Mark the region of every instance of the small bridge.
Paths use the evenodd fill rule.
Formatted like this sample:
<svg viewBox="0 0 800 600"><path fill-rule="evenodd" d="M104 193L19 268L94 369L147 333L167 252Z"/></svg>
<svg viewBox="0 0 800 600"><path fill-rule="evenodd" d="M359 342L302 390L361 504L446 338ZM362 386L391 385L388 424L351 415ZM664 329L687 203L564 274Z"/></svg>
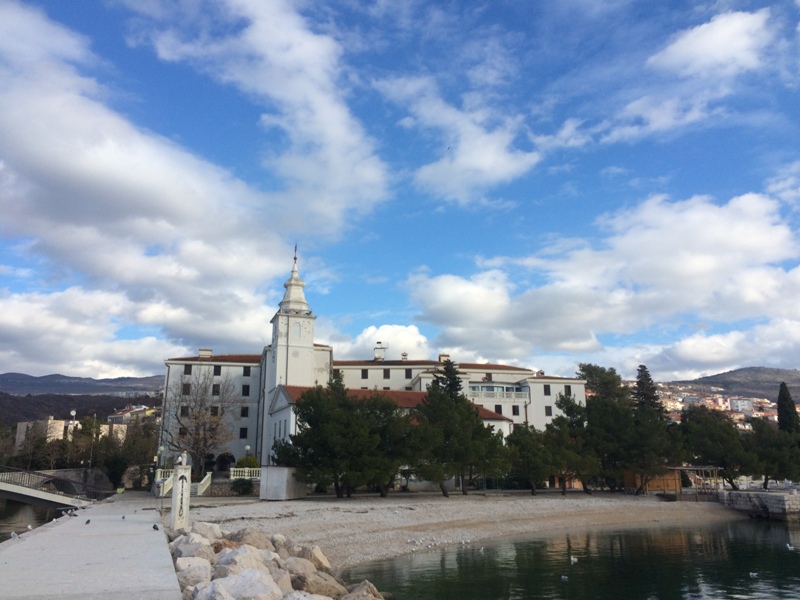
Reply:
<svg viewBox="0 0 800 600"><path fill-rule="evenodd" d="M73 480L34 471L29 471L0 465L0 497L28 503L43 504L54 507L80 507L88 505L95 501L104 499L114 494L113 491L104 490Z"/></svg>

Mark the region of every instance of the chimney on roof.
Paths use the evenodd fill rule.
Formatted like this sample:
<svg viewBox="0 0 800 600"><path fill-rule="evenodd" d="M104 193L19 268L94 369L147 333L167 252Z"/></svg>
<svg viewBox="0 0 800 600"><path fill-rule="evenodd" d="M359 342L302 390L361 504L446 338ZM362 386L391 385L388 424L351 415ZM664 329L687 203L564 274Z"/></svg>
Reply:
<svg viewBox="0 0 800 600"><path fill-rule="evenodd" d="M385 359L385 354L386 346L385 348L379 340L374 350L374 360L377 362L383 362Z"/></svg>
<svg viewBox="0 0 800 600"><path fill-rule="evenodd" d="M210 360L212 356L212 349L208 349L202 348L198 351L199 358L202 359L206 360Z"/></svg>
<svg viewBox="0 0 800 600"><path fill-rule="evenodd" d="M545 374L546 373L542 370L538 370L536 373L536 376L539 377L543 377Z"/></svg>
<svg viewBox="0 0 800 600"><path fill-rule="evenodd" d="M407 352L403 352L401 355L401 359L404 361L407 361L408 359L408 354Z"/></svg>
<svg viewBox="0 0 800 600"><path fill-rule="evenodd" d="M440 353L438 357L438 361L442 363L446 361L450 360L450 355L445 353Z"/></svg>

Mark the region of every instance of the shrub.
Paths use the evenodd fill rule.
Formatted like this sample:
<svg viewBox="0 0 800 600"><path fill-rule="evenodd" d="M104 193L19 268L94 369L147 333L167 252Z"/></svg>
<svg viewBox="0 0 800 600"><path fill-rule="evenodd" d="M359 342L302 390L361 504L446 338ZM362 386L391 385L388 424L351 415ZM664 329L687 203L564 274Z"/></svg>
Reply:
<svg viewBox="0 0 800 600"><path fill-rule="evenodd" d="M236 463L236 468L256 468L260 467L258 459L254 456L247 456L239 459Z"/></svg>
<svg viewBox="0 0 800 600"><path fill-rule="evenodd" d="M254 488L252 480L243 478L238 478L231 481L231 491L235 494L240 496L244 495L248 495L252 494Z"/></svg>

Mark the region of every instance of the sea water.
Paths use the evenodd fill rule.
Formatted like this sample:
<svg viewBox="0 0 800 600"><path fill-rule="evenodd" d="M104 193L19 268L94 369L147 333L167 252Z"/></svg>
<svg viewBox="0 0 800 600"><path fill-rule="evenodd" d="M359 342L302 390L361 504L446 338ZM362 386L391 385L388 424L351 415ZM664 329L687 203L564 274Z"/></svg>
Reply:
<svg viewBox="0 0 800 600"><path fill-rule="evenodd" d="M14 532L20 535L28 531L28 525L34 528L51 520L58 515L54 509L18 502L11 500L0 499L0 542L7 540L11 537L11 533ZM2 594L0 591L0 599Z"/></svg>
<svg viewBox="0 0 800 600"><path fill-rule="evenodd" d="M343 579L354 582L369 579L379 590L391 592L395 600L445 600L588 599L639 600L800 598L800 530L780 524L751 521L736 521L723 525L673 528L661 526L655 528L593 531L452 547L364 565L344 572ZM795 539L799 550L791 550Z"/></svg>

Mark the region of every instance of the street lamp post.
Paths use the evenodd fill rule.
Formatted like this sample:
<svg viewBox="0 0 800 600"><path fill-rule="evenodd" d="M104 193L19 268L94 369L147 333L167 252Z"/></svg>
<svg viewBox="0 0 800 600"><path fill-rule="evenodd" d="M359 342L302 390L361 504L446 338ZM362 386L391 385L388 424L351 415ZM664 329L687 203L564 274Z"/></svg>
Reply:
<svg viewBox="0 0 800 600"><path fill-rule="evenodd" d="M251 449L252 448L248 445L246 445L244 449L245 449L246 455L246 457L249 457L249 453Z"/></svg>
<svg viewBox="0 0 800 600"><path fill-rule="evenodd" d="M96 417L96 413L94 413L93 418L91 437L90 453L89 462L89 469L91 470L92 467L93 451L94 440L97 426Z"/></svg>

